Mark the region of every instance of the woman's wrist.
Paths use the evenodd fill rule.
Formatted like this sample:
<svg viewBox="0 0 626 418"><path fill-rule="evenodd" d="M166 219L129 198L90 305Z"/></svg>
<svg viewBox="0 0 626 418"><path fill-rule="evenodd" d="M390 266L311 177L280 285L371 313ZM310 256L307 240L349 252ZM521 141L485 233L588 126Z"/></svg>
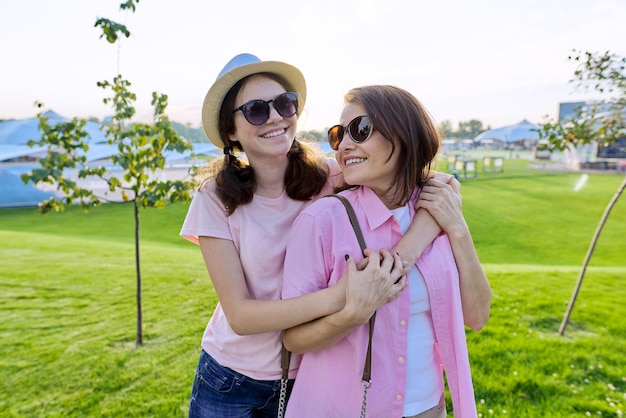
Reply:
<svg viewBox="0 0 626 418"><path fill-rule="evenodd" d="M460 240L465 239L470 236L469 228L468 228L467 224L463 222L463 223L459 222L450 227L447 228L443 231L452 239L458 239Z"/></svg>
<svg viewBox="0 0 626 418"><path fill-rule="evenodd" d="M345 305L345 288L340 281L339 283L329 288L327 288L327 292L324 296L326 311L325 315L329 315L337 312L343 309Z"/></svg>
<svg viewBox="0 0 626 418"><path fill-rule="evenodd" d="M361 307L355 307L347 303L337 314L335 318L334 325L342 329L351 329L359 326L364 324L368 321L372 314L368 315Z"/></svg>

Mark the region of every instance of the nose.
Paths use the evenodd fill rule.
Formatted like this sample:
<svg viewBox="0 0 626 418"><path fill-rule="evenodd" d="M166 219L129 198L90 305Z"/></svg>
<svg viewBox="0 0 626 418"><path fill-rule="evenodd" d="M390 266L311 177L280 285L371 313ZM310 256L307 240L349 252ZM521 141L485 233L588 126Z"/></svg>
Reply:
<svg viewBox="0 0 626 418"><path fill-rule="evenodd" d="M338 146L338 149L343 149L350 148L350 144L354 144L352 140L351 140L347 131L348 130L344 130L343 135L340 142Z"/></svg>
<svg viewBox="0 0 626 418"><path fill-rule="evenodd" d="M268 104L269 108L269 116L268 121L275 122L275 121L279 121L283 119L283 116L279 114L275 107L275 103L272 99L271 103Z"/></svg>

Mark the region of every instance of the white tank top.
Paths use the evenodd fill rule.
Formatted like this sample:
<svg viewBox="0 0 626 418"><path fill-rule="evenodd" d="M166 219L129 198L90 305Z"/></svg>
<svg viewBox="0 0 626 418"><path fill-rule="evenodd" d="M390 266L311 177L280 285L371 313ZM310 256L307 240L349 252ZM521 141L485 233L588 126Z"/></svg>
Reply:
<svg viewBox="0 0 626 418"><path fill-rule="evenodd" d="M436 345L434 330L431 314L429 297L425 281L419 269L414 265L408 275L411 305L408 332L406 393L403 416L412 416L431 408L437 405L443 392L444 385L441 361ZM390 210L399 223L403 236L410 226L411 220L408 206Z"/></svg>

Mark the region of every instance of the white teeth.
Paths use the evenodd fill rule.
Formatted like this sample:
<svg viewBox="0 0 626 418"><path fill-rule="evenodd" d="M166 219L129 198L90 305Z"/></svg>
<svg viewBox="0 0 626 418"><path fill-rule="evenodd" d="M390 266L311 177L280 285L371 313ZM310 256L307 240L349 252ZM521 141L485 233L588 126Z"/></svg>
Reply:
<svg viewBox="0 0 626 418"><path fill-rule="evenodd" d="M348 165L354 164L366 161L366 159L364 158L353 158L346 160L345 164Z"/></svg>
<svg viewBox="0 0 626 418"><path fill-rule="evenodd" d="M270 138L274 137L279 136L285 133L285 130L283 129L279 131L277 131L271 132L265 135L262 136L265 138Z"/></svg>

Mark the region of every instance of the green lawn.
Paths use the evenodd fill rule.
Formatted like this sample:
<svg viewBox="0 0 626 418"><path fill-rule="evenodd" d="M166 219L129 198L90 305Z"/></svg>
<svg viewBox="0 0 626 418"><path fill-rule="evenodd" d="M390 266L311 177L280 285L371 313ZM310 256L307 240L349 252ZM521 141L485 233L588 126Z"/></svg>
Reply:
<svg viewBox="0 0 626 418"><path fill-rule="evenodd" d="M85 214L78 209L42 216L30 208L0 210L0 417L185 417L202 332L217 302L197 247L177 237L187 206L179 204L160 210L148 210L141 213L142 233L141 251L143 284L144 346L135 348L136 318L132 207L108 205ZM623 178L618 175L590 175L583 189L574 191L582 175L528 170L524 161L506 160L503 173L481 173L475 179L462 179L464 210L493 289L492 319L480 333L467 332L479 411L483 416L530 417L622 416L618 411L626 411L626 293L624 282L626 275L626 197L622 197L613 210L594 253L570 323L563 338L556 334L590 241L602 213Z"/></svg>

